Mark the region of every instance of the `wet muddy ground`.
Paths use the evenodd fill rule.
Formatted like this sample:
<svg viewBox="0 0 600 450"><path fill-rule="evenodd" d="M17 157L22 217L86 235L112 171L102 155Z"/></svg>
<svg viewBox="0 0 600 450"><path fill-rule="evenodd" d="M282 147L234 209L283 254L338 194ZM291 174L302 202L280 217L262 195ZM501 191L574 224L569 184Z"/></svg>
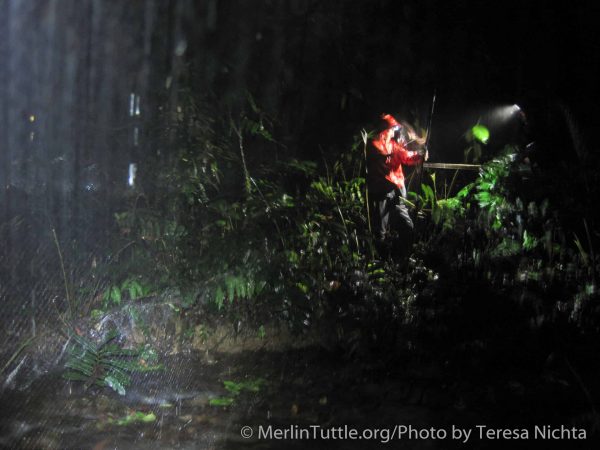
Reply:
<svg viewBox="0 0 600 450"><path fill-rule="evenodd" d="M2 447L30 449L147 449L280 448L283 441L275 439L258 439L259 426L280 428L320 426L324 428L345 425L362 428L408 423L418 427L435 423L438 417L436 402L450 406L451 399L407 382L398 384L388 380L377 384L353 365L313 351L283 353L249 352L236 355L218 353L208 360L204 354L168 357L165 361L165 370L137 375L123 397L107 389L92 387L84 391L83 385L64 381L59 371L40 377L23 390L5 391L0 398L2 405L0 425ZM224 386L224 381L244 382L260 380L258 392L241 391L230 406L210 405L212 399L227 398L231 394ZM322 448L364 448L364 444L338 440L321 440L310 444ZM306 440L285 440L285 448L306 448ZM432 441L412 442L408 448L437 448ZM243 426L250 426L255 432L254 438L244 438L240 433Z"/></svg>
<svg viewBox="0 0 600 450"><path fill-rule="evenodd" d="M559 397L548 405L536 405L537 397L530 388L515 381L507 386L498 382L480 386L451 379L443 366L433 362L408 360L382 361L341 358L334 353L313 349L282 352L251 351L235 354L193 354L164 357L165 370L136 375L125 396L120 396L108 389L92 387L85 390L81 384L66 382L59 370L40 377L23 390L5 390L0 396L0 447L19 449L258 449L299 448L324 449L401 448L405 449L504 448L510 447L537 448L533 444L543 444L545 448L594 448L593 440L564 442L500 441L472 439L466 443L430 434L429 438L403 439L386 434L366 440L334 439L335 430L327 439L301 439L303 431L322 433L309 427L317 425L324 430L337 429L338 437L344 435L339 427L391 431L397 425L409 426L416 430L451 430L451 426L472 427L478 424L510 423L510 416L519 427L529 426L532 414L541 420L539 409L560 407ZM223 384L228 381L256 386L256 389L243 389L234 396ZM234 398L229 406L211 404L227 398ZM260 438L259 431L268 432L270 426L271 438ZM288 439L277 439L276 430L283 436Z"/></svg>

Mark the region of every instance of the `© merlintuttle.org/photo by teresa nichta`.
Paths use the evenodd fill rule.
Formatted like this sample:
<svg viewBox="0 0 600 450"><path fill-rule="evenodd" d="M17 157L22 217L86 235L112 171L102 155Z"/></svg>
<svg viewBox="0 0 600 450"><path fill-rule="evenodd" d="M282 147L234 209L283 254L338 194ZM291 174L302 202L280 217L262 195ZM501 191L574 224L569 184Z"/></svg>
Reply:
<svg viewBox="0 0 600 450"><path fill-rule="evenodd" d="M396 440L443 440L447 439L460 440L465 443L472 440L587 440L587 431L583 428L579 428L572 426L536 425L529 428L496 428L485 425L476 425L471 428L462 428L454 426L449 428L437 427L420 428L409 425L396 425L387 429L373 430L367 434L349 426L331 427L321 427L317 425L306 427L291 425L287 427L277 427L271 426L259 427L258 434L258 439L292 440L315 439L350 440L368 437L374 439L385 438L385 441Z"/></svg>

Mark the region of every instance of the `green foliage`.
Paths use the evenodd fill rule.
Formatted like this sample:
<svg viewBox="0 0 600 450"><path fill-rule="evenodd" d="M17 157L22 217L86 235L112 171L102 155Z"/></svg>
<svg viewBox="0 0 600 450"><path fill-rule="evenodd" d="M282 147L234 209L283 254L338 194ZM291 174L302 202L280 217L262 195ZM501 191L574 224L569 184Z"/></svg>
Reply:
<svg viewBox="0 0 600 450"><path fill-rule="evenodd" d="M119 426L126 426L138 423L151 423L156 421L156 415L152 412L147 413L140 411L134 411L123 417L118 419L109 418L107 422L109 424L113 424Z"/></svg>
<svg viewBox="0 0 600 450"><path fill-rule="evenodd" d="M158 369L161 367L158 363L159 358L156 350L149 345L144 345L139 351L139 360L140 364L144 367L145 372L149 367L153 369Z"/></svg>
<svg viewBox="0 0 600 450"><path fill-rule="evenodd" d="M484 164L477 179L453 193L441 188L435 174L409 196L407 204L419 213L417 221L418 238L408 263L394 260L374 245L367 220L365 170L366 131L355 137L349 149L339 154L325 151L322 163L301 160L286 153L285 148L276 141L276 124L250 97L241 111L226 111L221 122L191 98L185 99L176 125L175 153L171 161L155 161L153 195L141 191L115 219L123 240L112 261L122 270L110 279L124 280L107 289L104 301L115 304L140 295L134 284L124 285L127 280L153 279L152 290L174 285L182 292L186 307L211 309L240 327L251 323L260 336L260 325L279 319L296 332L325 323L324 328L341 337L393 335L401 324L420 317L414 306L422 294L420 290L430 292L440 276L423 261L442 260L468 280L483 281L500 290L521 284L549 293L559 281L565 281L564 297L574 306L573 290L584 306L596 291L585 288L598 266L590 239L580 231L565 233L545 197L517 189L522 180L518 149L511 148ZM485 136L484 129L472 128L468 144L481 153ZM559 267L582 267L586 268L569 274ZM392 316L398 325L388 325Z"/></svg>
<svg viewBox="0 0 600 450"><path fill-rule="evenodd" d="M438 193L435 173L430 175L431 181L431 186L428 184L421 184L422 195L412 192L407 193L411 201L407 202L409 206L415 208L417 204L422 206L421 210L430 214L430 218L435 225L441 227L442 231L453 229L459 220L464 219L466 211L468 208L468 197L474 187L472 183L465 186L457 192L455 196L451 197L440 197Z"/></svg>
<svg viewBox="0 0 600 450"><path fill-rule="evenodd" d="M110 286L105 292L103 296L103 306L106 310L111 304L116 305L120 305L122 298L121 289L117 286Z"/></svg>
<svg viewBox="0 0 600 450"><path fill-rule="evenodd" d="M525 250L529 251L533 250L538 247L539 243L539 239L533 236L526 230L524 230L523 235L523 240L522 245Z"/></svg>
<svg viewBox="0 0 600 450"><path fill-rule="evenodd" d="M450 197L445 199L441 199L437 201L437 207L432 214L432 217L435 224L442 224L444 230L449 230L455 228L459 219L464 218L468 207L465 200L466 200L474 184L468 184L459 191L454 197Z"/></svg>
<svg viewBox="0 0 600 450"><path fill-rule="evenodd" d="M476 163L480 162L484 156L484 151L485 147L489 141L490 135L488 128L478 122L466 132L464 136L467 143L467 146L464 151L464 161Z"/></svg>
<svg viewBox="0 0 600 450"><path fill-rule="evenodd" d="M478 202L479 206L486 214L488 223L496 230L502 227L505 214L510 210L511 206L507 198L506 186L504 183L509 173L510 164L513 160L515 154L509 153L501 157L493 160L483 166L480 173L480 176L476 184L477 193L475 197Z"/></svg>
<svg viewBox="0 0 600 450"><path fill-rule="evenodd" d="M431 174L431 184L421 184L422 194L409 193L414 202L423 205L423 210L431 214L431 220L443 230L451 230L456 224L458 220L463 222L466 218L466 214L474 203L478 205L478 218L482 226L488 226L495 230L499 230L510 219L510 215L514 211L507 187L507 183L511 165L515 157L510 147L503 155L483 165L476 181L463 187L453 197L440 198L438 194L435 174ZM528 246L533 243L531 236L529 236Z"/></svg>
<svg viewBox="0 0 600 450"><path fill-rule="evenodd" d="M128 275L122 284L135 281L141 285L141 292L138 296L145 295L159 284L155 280L153 288L140 281L146 279L161 280L169 274L172 266L182 254L177 246L185 237L186 230L182 223L173 217L183 205L189 205L193 208L197 207L197 203L204 198L194 191L195 181L184 182L180 179L172 182L180 184L181 194L176 198L169 198L158 200L160 207L150 205L144 209L136 202L129 210L115 214L115 220L121 235L124 240L123 245L116 253L115 261L119 264L120 271L125 271ZM114 287L120 290L127 290L135 286L126 286L118 285Z"/></svg>
<svg viewBox="0 0 600 450"><path fill-rule="evenodd" d="M119 306L125 298L132 300L136 300L148 296L152 290L149 285L137 280L138 279L127 278L119 285L111 285L105 290L102 297L103 303L103 307L105 310L113 306Z"/></svg>
<svg viewBox="0 0 600 450"><path fill-rule="evenodd" d="M266 283L264 280L256 280L251 269L244 274L225 274L215 281L215 287L213 300L219 309L223 308L226 299L231 303L235 300L242 300L251 299L260 294Z"/></svg>
<svg viewBox="0 0 600 450"><path fill-rule="evenodd" d="M90 316L92 320L97 321L101 319L104 316L105 312L105 311L98 309L94 309L90 312Z"/></svg>
<svg viewBox="0 0 600 450"><path fill-rule="evenodd" d="M264 339L266 337L266 333L264 325L260 325L257 334L260 339Z"/></svg>
<svg viewBox="0 0 600 450"><path fill-rule="evenodd" d="M231 318L233 323L251 322L261 335L260 325L274 319L281 320L296 332L338 316L359 316L362 309L372 309L372 302L380 303L382 295L388 303L375 314L383 320L385 308L396 308L400 303L394 283L399 282L392 268L380 277L369 278L367 267L376 256L366 214L365 179L365 139L369 133L356 137L349 151L322 165L286 156L274 137L274 122L249 97L246 109L236 114L228 110L225 123L216 123L201 114L203 109L191 103L182 107L177 134L182 140L180 151L170 164L157 166L159 174L155 177L154 196L142 193L131 199L130 207L115 217L123 241L114 257L115 266L121 270L110 278L126 280L111 287L105 292L105 308L137 295L125 281L153 279L153 290L175 285L183 294L187 308L203 307ZM268 155L279 154L276 161L270 156L266 161L255 155Z"/></svg>
<svg viewBox="0 0 600 450"><path fill-rule="evenodd" d="M592 299L597 298L596 275L598 264L590 232L585 218L580 228L587 238L581 239L579 234L568 231L569 222L560 220L561 214L552 204L541 189L547 189L539 178L526 188L521 188L523 184L523 170L517 148L508 145L500 155L484 164L476 180L459 191L454 197L438 198L433 177L431 186L423 187L421 196L412 195L414 202L424 205L423 211L430 214L427 218L430 224L421 238L424 244L422 252L444 255L446 265L455 267L464 279L477 283L485 282L498 292L504 292L518 304L523 305L523 299L530 299L528 306L538 312L534 323L541 323L538 318L567 318L578 326L592 326L594 314ZM567 210L581 201L572 199L562 207ZM591 315L587 318L584 311Z"/></svg>
<svg viewBox="0 0 600 450"><path fill-rule="evenodd" d="M120 347L115 341L118 336L118 330L113 330L98 344L86 338L75 333L69 333L74 342L69 349L69 358L65 365L67 370L64 375L67 380L84 382L87 388L94 384L101 387L109 387L121 395L125 395L127 386L131 383L131 373L137 371L157 370L160 366L148 366L141 363L140 358L145 350L131 350Z"/></svg>
<svg viewBox="0 0 600 450"><path fill-rule="evenodd" d="M223 382L225 389L229 391L232 395L236 396L244 391L256 393L260 391L261 387L265 384L265 380L261 378L256 379L237 382L227 380Z"/></svg>
<svg viewBox="0 0 600 450"><path fill-rule="evenodd" d="M474 140L476 140L484 144L487 144L490 136L490 132L489 132L488 128L481 124L477 124L471 128L471 132Z"/></svg>
<svg viewBox="0 0 600 450"><path fill-rule="evenodd" d="M212 406L229 406L233 404L238 396L244 392L254 393L258 393L265 383L265 379L259 378L258 379L242 381L238 382L227 380L223 382L225 389L229 392L228 396L219 397L211 399L209 403Z"/></svg>
<svg viewBox="0 0 600 450"><path fill-rule="evenodd" d="M305 302L307 298L320 298L332 272L341 269L349 270L365 258L361 254L368 246L364 241L366 226L363 211L364 199L363 195L364 179L331 182L322 178L311 183L300 199L281 191L278 185L263 181L257 182L256 187L243 205L231 205L230 209L221 209L218 213L224 217L216 220L220 239L214 239L214 248L221 255L217 267L213 264L214 273L204 285L205 297L215 303L219 309L233 302L246 301L262 298L266 301L284 300L284 314L290 316L297 302ZM240 242L239 235L252 236L243 243ZM237 216L240 209L245 213L245 217ZM338 253L335 259L329 255L334 252ZM208 254L212 255L212 249L207 247ZM293 161L293 166L298 167L298 161ZM320 307L317 302L313 307Z"/></svg>
<svg viewBox="0 0 600 450"><path fill-rule="evenodd" d="M223 407L230 406L235 402L235 398L231 397L218 397L210 399L209 404L212 406Z"/></svg>

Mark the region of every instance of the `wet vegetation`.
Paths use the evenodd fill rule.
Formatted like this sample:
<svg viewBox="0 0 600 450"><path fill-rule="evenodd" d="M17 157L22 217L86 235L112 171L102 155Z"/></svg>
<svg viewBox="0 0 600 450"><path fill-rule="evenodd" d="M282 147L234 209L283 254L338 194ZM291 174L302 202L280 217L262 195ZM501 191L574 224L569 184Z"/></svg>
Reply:
<svg viewBox="0 0 600 450"><path fill-rule="evenodd" d="M528 399L532 406L519 412L520 424L530 413L538 421L576 424L593 432L600 423L596 410L596 361L588 358L596 352L599 332L597 228L587 200L597 195L596 162L591 156L546 167L542 147L530 154L517 144L509 144L470 177L458 173L446 178L429 171L419 187L413 174L408 202L416 218L417 235L408 258L397 258L394 248L377 247L369 230L364 155L371 131L363 130L346 151L319 163L290 156L278 141L274 123L250 97L238 120L215 120L206 115L207 102L182 91L183 104L169 131L175 134L177 153L167 161L148 159L140 169L149 177L119 201L106 232L107 251L95 255L91 269L80 275L70 269L78 255L54 238L62 281L54 287L65 297L57 311L58 327L68 338L64 377L86 388L95 385L126 395L135 372L164 371L158 354L204 349L220 326L232 342L254 335L259 343L278 339L282 329L312 350L336 355L373 383L383 376L389 384L412 374L404 398L412 404L478 412L491 423L504 423L513 403ZM214 394L202 407L235 408L241 394L266 395L280 389L272 379L266 392L260 367L250 380L225 381L220 395ZM174 324L168 342L153 340L150 325L157 313L144 317L143 309L159 300ZM111 412L98 426L135 426L156 421L155 412L145 410L126 413ZM323 410L331 393L318 387L315 400ZM269 154L277 149L276 163L245 155ZM389 371L399 363L407 367L401 375ZM298 414L297 400L292 400L292 417ZM154 402L165 409L172 398ZM559 175L577 172L577 178ZM4 369L14 364L15 354Z"/></svg>
<svg viewBox="0 0 600 450"><path fill-rule="evenodd" d="M143 171L153 174L151 188L139 187L114 215L112 249L94 270L105 288L83 308L74 310L73 321L90 313L100 320L116 308L143 331L136 309L162 292L173 291L177 300L168 310L178 319L177 339L182 350L194 348L195 339L205 340L219 325L229 329L231 340L254 334L260 341L277 340L277 330L285 329L298 340L335 353L354 364L377 367L370 378L396 364L433 365L433 381L443 378L442 392L451 398L457 409L497 411L486 419L502 423L511 403L523 397L541 405L526 412L551 423L574 423L593 431L597 426L594 369L587 356L597 348L599 315L596 276L599 262L595 253L594 216L580 215L596 192L583 196L567 195L597 185L593 159L543 167L543 147L530 154L516 144L509 144L484 164L477 175L442 178L429 171L408 198L417 220L417 236L409 258L396 258L393 246L386 251L376 247L369 231L364 176L364 151L369 132L364 130L337 159L319 164L290 157L280 148L276 165L244 158L279 145L271 122L250 98L239 123L210 121L201 111L201 102L189 96L173 125L181 139L179 154L168 163L149 161ZM123 368L116 362L121 350L111 345L109 362L99 356L106 340L131 333L127 320L122 330L118 324L90 354L100 363L71 363L66 366L84 373L86 378L124 393L129 379L114 378L106 369L96 377L96 366ZM258 383L224 381L228 394L211 398L210 406L231 406L242 390L258 391ZM557 176L567 170L579 173L577 178ZM563 184L551 190L551 181L560 178Z"/></svg>
<svg viewBox="0 0 600 450"><path fill-rule="evenodd" d="M0 68L0 125L9 132L0 137L0 237L0 299L6 312L2 318L0 448L275 448L281 443L241 439L242 425L390 427L394 425L529 428L539 425L578 427L588 431L586 442L568 442L568 448L591 448L600 438L600 293L600 231L596 200L600 194L600 168L588 95L570 95L554 65L556 54L536 53L541 38L564 13L546 9L536 38L522 46L513 34L485 32L487 13L470 1L454 7L428 2L358 2L355 10L339 2L260 2L166 2L120 3L105 9L94 2L73 3L59 19L58 2L40 6L0 2L0 55L7 55L8 64ZM441 106L429 131L431 160L481 164L477 171L407 168L408 205L415 224L415 237L402 257L403 236L378 243L371 232L365 160L380 112L396 112L422 129L435 87ZM553 48L578 67L588 67L569 52L581 44L581 54L594 54L594 42L581 41L597 24L580 10L566 22L581 24L582 33ZM501 119L464 112L473 105L505 103L524 102ZM401 441L409 448L464 448L459 442ZM319 441L316 448L362 448L360 442ZM506 448L506 441L478 441L467 448ZM42 29L21 45L15 35L19 29ZM91 30L78 41L73 16ZM377 54L394 54L401 60L374 61ZM593 70L579 83L597 86ZM538 16L533 5L516 22ZM390 17L401 18L409 40ZM47 77L43 62L58 60ZM292 448L306 448L305 442L285 442ZM66 64L63 53L81 64ZM514 46L514 55L496 49ZM469 36L486 36L479 45Z"/></svg>

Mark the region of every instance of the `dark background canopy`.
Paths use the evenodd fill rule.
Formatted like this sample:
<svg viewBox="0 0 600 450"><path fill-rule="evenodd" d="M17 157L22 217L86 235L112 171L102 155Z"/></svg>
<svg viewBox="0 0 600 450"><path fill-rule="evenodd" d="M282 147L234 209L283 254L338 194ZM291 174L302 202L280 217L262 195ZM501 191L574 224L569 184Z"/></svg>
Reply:
<svg viewBox="0 0 600 450"><path fill-rule="evenodd" d="M58 178L64 181L63 191L77 191L85 181L85 169L97 164L107 177L125 178L128 161L154 151L149 128L142 129L140 146L131 146L129 104L131 93L139 96L144 123L150 123L162 104L175 105L184 88L196 95L213 99L233 110L241 107L250 91L259 106L276 118L283 144L301 156L320 159L320 153L342 152L359 129L374 122L381 112L393 112L424 125L435 88L439 102L435 120L438 160L448 159L444 153L485 108L519 102L540 123L559 105L567 106L585 130L594 130L600 39L596 30L597 7L591 2L575 2L554 7L542 1L327 1L176 1L115 2L83 1L0 2L0 53L1 153L0 176L3 186L46 184ZM38 133L37 146L27 144L30 132Z"/></svg>

